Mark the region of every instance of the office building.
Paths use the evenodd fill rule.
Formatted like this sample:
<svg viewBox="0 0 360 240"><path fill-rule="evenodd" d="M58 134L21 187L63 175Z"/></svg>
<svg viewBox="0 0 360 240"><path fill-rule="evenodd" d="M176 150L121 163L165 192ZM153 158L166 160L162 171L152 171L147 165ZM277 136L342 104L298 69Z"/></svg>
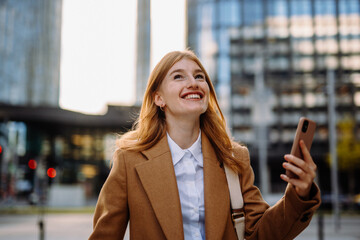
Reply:
<svg viewBox="0 0 360 240"><path fill-rule="evenodd" d="M59 98L60 56L61 28L62 1L46 1L42 0L24 1L13 1L5 0L0 2L0 92L0 103L4 103L13 105L34 106L58 106Z"/></svg>
<svg viewBox="0 0 360 240"><path fill-rule="evenodd" d="M214 82L231 131L236 140L241 141L249 147L257 183L265 171L261 166L260 156L264 138L266 150L267 170L265 174L270 185L270 192L282 192L284 185L278 176L283 172L281 165L283 155L290 152L296 126L301 115L317 121L317 130L312 148L312 155L319 168L319 182L324 193L330 192L329 136L329 106L328 83L331 79L335 80L336 121L338 125L338 138L337 142L341 192L352 193L360 192L359 165L360 155L350 164L346 166L340 145L345 139L346 126L352 126L350 130L355 145L359 146L360 104L360 2L356 0L188 0L188 44L200 57Z"/></svg>
<svg viewBox="0 0 360 240"><path fill-rule="evenodd" d="M57 1L39 0L24 1L18 0L5 0L0 2L0 203L6 203L25 199L34 204L39 204L36 199L48 200L49 205L61 205L84 204L98 195L100 189L108 174L117 136L130 128L139 111L139 107L125 106L108 106L108 111L103 115L88 115L59 108L60 54L62 6L62 0ZM47 189L50 184L51 188Z"/></svg>

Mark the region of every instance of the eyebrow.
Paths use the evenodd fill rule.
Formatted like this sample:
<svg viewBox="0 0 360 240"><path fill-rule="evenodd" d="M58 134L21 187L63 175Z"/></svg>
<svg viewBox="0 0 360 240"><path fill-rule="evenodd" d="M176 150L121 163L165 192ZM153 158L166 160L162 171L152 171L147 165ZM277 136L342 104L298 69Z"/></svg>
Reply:
<svg viewBox="0 0 360 240"><path fill-rule="evenodd" d="M176 69L170 73L169 76L173 75L175 73L179 73L177 72L181 73L186 71L183 69ZM199 68L195 70L194 73L205 73Z"/></svg>

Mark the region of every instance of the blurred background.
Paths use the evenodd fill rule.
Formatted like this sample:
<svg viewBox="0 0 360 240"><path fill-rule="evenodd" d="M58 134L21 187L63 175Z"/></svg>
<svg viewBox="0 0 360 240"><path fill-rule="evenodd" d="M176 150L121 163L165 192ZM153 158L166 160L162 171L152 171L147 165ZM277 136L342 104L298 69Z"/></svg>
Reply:
<svg viewBox="0 0 360 240"><path fill-rule="evenodd" d="M116 137L130 128L138 114L149 73L164 54L172 50L192 49L200 58L215 85L219 102L226 117L228 126L234 138L248 146L256 177L255 181L268 201L272 203L279 199L286 185L281 179L283 155L290 152L299 117L304 116L318 122L311 153L318 167L317 181L322 191L323 202L322 209L333 212L335 223L340 224L340 213L358 213L360 209L360 0L147 0L127 1L105 0L0 0L0 209L6 209L10 206L78 207L94 206L100 189L108 174Z"/></svg>

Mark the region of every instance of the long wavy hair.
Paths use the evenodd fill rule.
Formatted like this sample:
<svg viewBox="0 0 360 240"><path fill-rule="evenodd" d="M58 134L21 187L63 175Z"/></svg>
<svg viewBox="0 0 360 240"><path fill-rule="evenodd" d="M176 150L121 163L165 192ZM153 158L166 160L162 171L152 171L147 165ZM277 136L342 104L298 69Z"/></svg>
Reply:
<svg viewBox="0 0 360 240"><path fill-rule="evenodd" d="M214 87L207 72L195 54L189 50L183 51L176 51L166 54L154 68L149 77L141 108L139 117L135 122L131 130L120 137L117 142L118 148L123 150L138 151L142 151L150 148L156 144L166 133L166 127L165 114L154 102L155 95L169 70L177 62L185 58L194 61L200 67L204 74L210 90L209 102L207 110L200 116L200 126L201 130L209 139L216 153L220 163L225 163L235 170L240 171L240 162L232 156L233 143L226 131L226 122L218 103Z"/></svg>

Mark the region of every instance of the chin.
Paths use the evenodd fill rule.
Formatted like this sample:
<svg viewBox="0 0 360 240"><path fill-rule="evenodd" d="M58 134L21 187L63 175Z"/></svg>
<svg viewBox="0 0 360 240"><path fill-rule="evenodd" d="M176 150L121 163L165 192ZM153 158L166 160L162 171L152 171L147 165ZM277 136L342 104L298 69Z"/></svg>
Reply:
<svg viewBox="0 0 360 240"><path fill-rule="evenodd" d="M187 112L187 114L197 114L200 118L200 115L204 113L205 111L206 113L206 109L202 108L198 108L194 109L189 109Z"/></svg>

